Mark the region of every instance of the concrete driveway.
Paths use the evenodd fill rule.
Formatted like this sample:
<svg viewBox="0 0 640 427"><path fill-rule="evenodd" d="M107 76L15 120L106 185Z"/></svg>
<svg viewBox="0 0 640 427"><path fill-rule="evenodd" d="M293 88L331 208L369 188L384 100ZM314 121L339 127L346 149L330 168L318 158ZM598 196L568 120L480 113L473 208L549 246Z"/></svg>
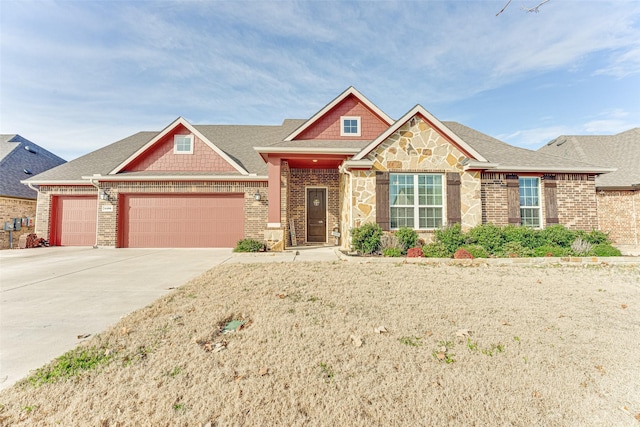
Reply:
<svg viewBox="0 0 640 427"><path fill-rule="evenodd" d="M0 389L8 387L27 374L77 345L81 340L78 336L99 333L115 323L123 316L146 305L209 269L234 257L230 249L101 249L70 247L52 247L24 250L12 250L0 251Z"/></svg>

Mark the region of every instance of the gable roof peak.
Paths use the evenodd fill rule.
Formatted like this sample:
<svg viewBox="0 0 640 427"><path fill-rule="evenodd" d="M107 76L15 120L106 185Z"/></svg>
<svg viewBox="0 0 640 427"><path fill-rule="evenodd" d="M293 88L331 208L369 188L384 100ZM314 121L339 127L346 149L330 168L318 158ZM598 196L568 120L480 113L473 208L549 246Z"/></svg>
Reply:
<svg viewBox="0 0 640 427"><path fill-rule="evenodd" d="M331 101L293 132L284 139L286 141L291 141L315 123L327 113L347 98L347 97L352 96L356 97L357 99L390 126L395 121L385 113L353 86L349 86L347 89Z"/></svg>

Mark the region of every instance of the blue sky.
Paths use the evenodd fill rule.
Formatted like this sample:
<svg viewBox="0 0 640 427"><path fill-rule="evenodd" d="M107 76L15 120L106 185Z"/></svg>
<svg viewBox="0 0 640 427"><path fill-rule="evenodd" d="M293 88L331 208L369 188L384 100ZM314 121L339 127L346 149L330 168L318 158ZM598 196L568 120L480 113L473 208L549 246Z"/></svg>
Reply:
<svg viewBox="0 0 640 427"><path fill-rule="evenodd" d="M442 121L454 120L515 145L534 149L562 134L611 134L640 126L640 1L549 0L537 13L526 13L521 8L536 6L538 0L514 0L502 15L495 16L507 1L251 1L84 1L40 2L1 0L0 5L0 134L17 133L69 160L142 130L160 130L181 115L194 124L280 124L284 118L308 118L352 84L392 118L398 118L419 103Z"/></svg>

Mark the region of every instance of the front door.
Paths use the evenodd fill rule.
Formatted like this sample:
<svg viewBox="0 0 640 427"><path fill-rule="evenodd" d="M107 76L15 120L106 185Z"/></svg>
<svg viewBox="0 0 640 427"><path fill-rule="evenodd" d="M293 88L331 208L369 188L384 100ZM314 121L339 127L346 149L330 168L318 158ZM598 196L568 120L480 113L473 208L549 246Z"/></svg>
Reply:
<svg viewBox="0 0 640 427"><path fill-rule="evenodd" d="M307 188L307 242L326 243L326 189L322 188Z"/></svg>

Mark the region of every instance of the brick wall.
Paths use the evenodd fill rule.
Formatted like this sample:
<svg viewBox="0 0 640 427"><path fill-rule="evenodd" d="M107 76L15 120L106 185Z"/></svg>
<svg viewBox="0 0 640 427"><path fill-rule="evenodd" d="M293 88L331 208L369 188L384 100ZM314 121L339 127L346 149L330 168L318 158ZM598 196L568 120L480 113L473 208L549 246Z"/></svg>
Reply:
<svg viewBox="0 0 640 427"><path fill-rule="evenodd" d="M598 213L596 203L594 177L584 174L556 174L556 193L559 223L571 229L593 230L598 228ZM482 224L491 223L500 226L508 225L507 189L506 174L502 173L482 173L481 197L482 201ZM540 191L543 225L545 220L545 204L543 187Z"/></svg>
<svg viewBox="0 0 640 427"><path fill-rule="evenodd" d="M640 245L640 191L598 191L596 195L598 214L598 224L600 230L608 233L613 242L625 245Z"/></svg>
<svg viewBox="0 0 640 427"><path fill-rule="evenodd" d="M11 233L9 231L3 231L4 223L14 219L27 217L36 218L36 200L7 197L0 197L0 231L0 249L10 249L10 238L12 233L13 237L13 248L18 248L19 237L24 234L34 233L35 228L32 226L21 227L21 231L15 231Z"/></svg>
<svg viewBox="0 0 640 427"><path fill-rule="evenodd" d="M306 243L306 189L311 187L327 188L327 241L332 242L330 234L335 224L340 224L340 213L339 174L336 169L301 169L291 168L289 177L288 206L288 218L294 220L296 238L298 246ZM287 224L287 230L289 230L289 224Z"/></svg>

